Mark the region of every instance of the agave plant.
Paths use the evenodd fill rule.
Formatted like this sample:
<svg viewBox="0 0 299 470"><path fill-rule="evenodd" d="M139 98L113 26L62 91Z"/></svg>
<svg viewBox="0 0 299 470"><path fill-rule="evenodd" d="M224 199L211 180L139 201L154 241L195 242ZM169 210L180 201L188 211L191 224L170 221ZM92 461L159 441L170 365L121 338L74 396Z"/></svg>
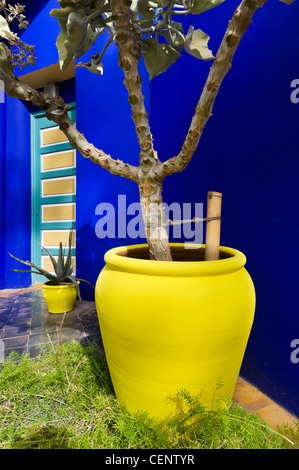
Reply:
<svg viewBox="0 0 299 470"><path fill-rule="evenodd" d="M79 299L81 300L80 288L78 281L86 282L87 283L94 287L92 284L85 280L74 277L72 275L75 268L71 266L71 250L72 236L73 230L71 229L69 233L68 246L68 251L66 255L65 250L63 247L62 242L60 242L59 247L58 259L56 261L53 255L42 245L40 245L46 252L49 256L53 266L53 270L55 274L49 272L39 267L33 263L29 261L24 261L14 256L10 252L9 254L11 257L24 264L33 268L28 270L12 269L12 271L38 274L44 276L54 285L60 285L71 284L75 285L78 295Z"/></svg>

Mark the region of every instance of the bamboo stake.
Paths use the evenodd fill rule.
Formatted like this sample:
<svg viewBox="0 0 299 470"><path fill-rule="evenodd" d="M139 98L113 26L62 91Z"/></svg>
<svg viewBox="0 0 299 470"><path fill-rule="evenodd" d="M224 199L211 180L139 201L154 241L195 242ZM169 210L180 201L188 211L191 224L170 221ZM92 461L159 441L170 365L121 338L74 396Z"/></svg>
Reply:
<svg viewBox="0 0 299 470"><path fill-rule="evenodd" d="M220 233L221 219L221 215L222 193L211 191L209 190L207 200L207 219L213 218L217 220L208 220L206 227L206 236L205 259L206 261L217 260L219 259Z"/></svg>

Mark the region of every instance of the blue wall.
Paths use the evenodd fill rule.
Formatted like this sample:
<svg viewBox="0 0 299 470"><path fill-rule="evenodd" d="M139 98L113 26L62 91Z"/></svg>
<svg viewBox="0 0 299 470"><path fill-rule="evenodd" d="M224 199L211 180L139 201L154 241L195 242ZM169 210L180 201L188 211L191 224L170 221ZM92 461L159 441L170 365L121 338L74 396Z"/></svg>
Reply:
<svg viewBox="0 0 299 470"><path fill-rule="evenodd" d="M16 256L28 259L30 255L31 219L30 155L30 141L27 136L30 135L30 117L24 104L18 100L6 98L4 103L0 104L0 122L1 134L0 157L0 205L1 211L0 234L0 267L1 271L0 282L1 288L11 288L31 285L30 275L11 272L11 268L16 267L14 261L9 257L8 251Z"/></svg>
<svg viewBox="0 0 299 470"><path fill-rule="evenodd" d="M269 2L255 15L254 23L244 37L233 62L233 66L222 85L213 110L213 117L209 120L193 160L184 172L166 179L163 194L165 202L206 202L207 191L212 190L223 192L222 244L240 249L247 255L247 268L255 282L257 297L256 316L241 374L299 417L298 390L298 365L290 361L290 342L298 336L298 283L299 275L298 231L298 118L299 106L290 102L290 82L297 77L299 3L288 6L278 1ZM21 258L30 258L30 141L29 120L31 109L15 100L7 100L6 107L0 105L1 146L0 175L1 191L0 195L1 229L5 224L5 234L1 230L0 270L5 256L6 270L0 281L0 288L29 285L30 279L10 272L10 262L7 258L7 250L16 251ZM117 52L111 45L104 56L104 76L95 76L83 68L76 71L76 93L74 80L60 88L65 100L77 102L77 128L95 145L113 156L133 164L139 163L137 142L121 71L117 66ZM146 95L155 146L162 161L179 153L211 64L185 55L164 74L157 77L149 84L142 65ZM80 276L94 283L104 264L103 255L110 247L133 242L126 239L98 239L94 233L99 216L95 213L98 203L110 202L117 208L117 196L127 194L127 204L138 201L137 185L120 177L113 176L79 155L77 161L77 264ZM57 20L48 18L48 13L58 2L51 0L41 8L29 4L31 25L22 38L30 43L39 42L37 69L58 61L54 44L59 30ZM238 1L228 0L223 5L198 17L192 17L193 23L211 36L210 46L215 53ZM84 299L92 298L91 288L82 286ZM92 53L103 46L106 38L102 38ZM18 128L18 139L13 131Z"/></svg>
<svg viewBox="0 0 299 470"><path fill-rule="evenodd" d="M298 122L299 104L293 104L290 99L292 79L298 78L297 58L299 54L298 29L299 3L288 6L277 1L268 3L254 18L254 22L243 39L234 58L232 68L223 83L213 110L213 117L209 120L193 160L183 174L175 175L165 180L164 199L168 202L205 202L208 190L223 192L222 244L239 249L247 255L247 267L256 285L257 303L256 316L242 370L244 376L294 413L299 414L298 394L299 390L298 378L299 364L293 364L290 359L292 340L299 337L299 292L298 288L299 272L299 254L298 243L299 235L298 202L299 197ZM176 155L180 150L210 65L185 56L179 59L169 72L154 79L151 88L151 118L156 147L162 160ZM215 53L237 1L230 1L203 15L196 24L211 36L211 45Z"/></svg>
<svg viewBox="0 0 299 470"><path fill-rule="evenodd" d="M5 174L6 152L6 138L5 133L6 125L6 121L5 102L0 103L0 130L1 134L0 145L0 289L3 289L5 285L5 278L4 274L5 264L4 248L5 242Z"/></svg>
<svg viewBox="0 0 299 470"><path fill-rule="evenodd" d="M22 32L22 39L24 42L35 46L35 55L37 58L37 63L33 66L29 66L23 70L20 74L32 72L58 62L57 50L55 43L60 30L60 29L57 19L49 16L50 11L55 8L59 8L59 4L57 0L49 0L45 2L34 1L34 2L28 0L22 3L26 6L25 14L31 26Z"/></svg>
<svg viewBox="0 0 299 470"><path fill-rule="evenodd" d="M29 274L12 272L11 268L20 268L13 259L8 256L8 252L22 259L28 259L30 256L31 232L31 172L30 141L27 136L30 135L30 116L25 105L21 101L11 98L7 98L6 105L6 117L7 121L6 138L6 153L5 176L4 182L5 188L5 196L6 206L3 219L5 226L5 242L4 246L5 266L5 288L23 287L31 285L31 278Z"/></svg>

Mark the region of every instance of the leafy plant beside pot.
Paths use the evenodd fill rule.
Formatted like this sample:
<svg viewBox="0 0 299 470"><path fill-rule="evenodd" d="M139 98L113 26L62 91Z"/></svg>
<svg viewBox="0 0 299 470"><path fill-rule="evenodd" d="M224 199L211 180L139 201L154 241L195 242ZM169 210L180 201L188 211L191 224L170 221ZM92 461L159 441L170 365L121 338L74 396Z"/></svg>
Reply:
<svg viewBox="0 0 299 470"><path fill-rule="evenodd" d="M61 241L59 245L58 259L56 261L53 255L42 245L41 246L49 256L53 267L53 273L47 271L39 267L35 264L29 261L23 261L9 253L10 256L20 262L32 268L28 270L12 269L12 271L38 274L47 278L49 280L43 284L43 295L48 307L49 313L62 313L71 311L73 309L75 301L78 296L81 301L80 287L79 286L80 281L88 283L93 287L92 284L85 280L77 278L72 275L75 268L71 266L71 247L73 230L71 229L69 233L68 246L68 250L66 254Z"/></svg>
<svg viewBox="0 0 299 470"><path fill-rule="evenodd" d="M180 19L189 14L197 15L220 5L224 0L60 0L58 9L53 9L50 15L58 19L61 31L57 40L60 68L65 69L71 62L87 53L101 34L108 34L105 46L87 62L76 64L99 76L104 72L102 60L108 47L118 47L118 65L122 69L140 150L138 167L126 163L90 143L69 117L66 104L61 97L52 97L19 81L13 74L13 52L4 44L0 44L0 78L7 94L38 106L45 111L46 117L57 124L74 148L86 158L113 174L127 178L138 186L147 245L124 247L111 250L105 256L106 265L98 279L95 296L104 346L116 395L132 411L143 409L155 416L163 417L173 410L167 398L181 388L200 396L202 403L211 408L232 395L244 354L254 315L255 297L252 281L244 267L246 259L243 254L231 248L220 248L216 257L206 260L204 247L190 250L169 243L166 219L162 202L162 186L165 178L184 170L191 161L209 118L222 83L232 64L233 57L254 16L268 0L242 0L231 17L215 58L208 47L209 37L202 31L191 26L186 32ZM175 156L163 161L155 150L138 67L143 58L151 80L157 75L165 72L184 52L198 59L213 61L180 152ZM10 31L8 23L3 14L0 33L13 49L18 40ZM281 0L289 4L294 0ZM222 381L223 388L216 387Z"/></svg>

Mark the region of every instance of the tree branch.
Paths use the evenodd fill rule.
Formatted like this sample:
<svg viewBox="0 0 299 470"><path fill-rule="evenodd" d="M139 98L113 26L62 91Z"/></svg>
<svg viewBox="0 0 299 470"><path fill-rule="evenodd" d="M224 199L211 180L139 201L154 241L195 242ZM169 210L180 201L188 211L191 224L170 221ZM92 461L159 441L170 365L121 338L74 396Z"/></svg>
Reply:
<svg viewBox="0 0 299 470"><path fill-rule="evenodd" d="M24 101L31 101L33 105L37 105L42 110L46 111L46 117L57 124L61 130L66 136L72 146L76 149L86 158L90 159L94 164L98 164L103 168L109 171L110 173L119 175L138 183L138 168L125 163L120 160L115 160L109 155L93 146L76 128L75 124L69 117L67 111L67 107L62 98L58 96L53 98L45 93L35 90L15 77L8 76L0 67L0 79L4 84L4 91L11 97L15 97Z"/></svg>
<svg viewBox="0 0 299 470"><path fill-rule="evenodd" d="M208 119L212 116L211 112L222 81L230 69L234 55L241 40L247 29L252 22L252 18L255 12L265 4L268 0L243 0L235 12L229 23L228 27L215 58L202 93L196 108L187 136L180 152L177 156L170 159L160 164L155 173L162 179L174 173L183 171L187 166L196 150L201 136Z"/></svg>
<svg viewBox="0 0 299 470"><path fill-rule="evenodd" d="M163 224L167 226L172 226L176 225L185 224L205 222L219 220L221 220L221 217L210 217L202 218L194 217L193 219L189 220L179 220L173 221L169 219Z"/></svg>
<svg viewBox="0 0 299 470"><path fill-rule="evenodd" d="M153 140L150 129L148 117L145 107L142 91L142 79L139 74L138 69L138 65L141 58L141 50L142 44L141 29L132 20L132 13L129 7L124 0L111 0L111 5L114 21L114 25L116 33L115 40L118 46L119 56L119 65L122 69L124 73L124 84L128 92L128 100L131 106L132 116L134 123L140 149L140 167L143 172L147 172L154 166L160 163L154 150L153 145Z"/></svg>

